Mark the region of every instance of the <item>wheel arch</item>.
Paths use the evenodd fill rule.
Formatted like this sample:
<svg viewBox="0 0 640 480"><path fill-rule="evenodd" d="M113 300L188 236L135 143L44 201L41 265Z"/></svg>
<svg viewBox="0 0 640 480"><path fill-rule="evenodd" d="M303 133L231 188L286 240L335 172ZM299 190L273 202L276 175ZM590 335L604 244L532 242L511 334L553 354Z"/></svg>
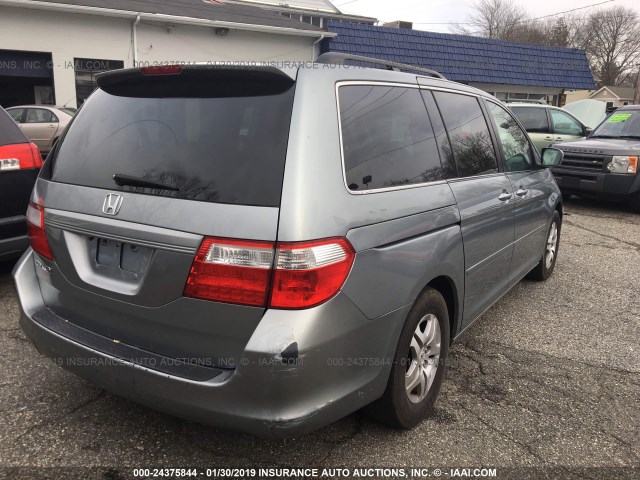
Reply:
<svg viewBox="0 0 640 480"><path fill-rule="evenodd" d="M436 290L444 297L449 315L450 333L450 342L455 337L458 332L460 323L460 311L461 313L459 291L453 279L446 275L441 275L434 278L427 283L420 294L422 294L428 287Z"/></svg>
<svg viewBox="0 0 640 480"><path fill-rule="evenodd" d="M556 204L554 210L558 212L560 217L561 222L562 222L564 211L562 200L559 200Z"/></svg>

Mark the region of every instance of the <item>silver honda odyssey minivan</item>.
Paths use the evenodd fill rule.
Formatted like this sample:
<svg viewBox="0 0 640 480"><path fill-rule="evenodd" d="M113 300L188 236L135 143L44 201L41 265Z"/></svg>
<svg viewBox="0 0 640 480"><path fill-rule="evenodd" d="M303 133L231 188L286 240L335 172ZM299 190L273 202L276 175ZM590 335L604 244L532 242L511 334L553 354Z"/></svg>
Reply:
<svg viewBox="0 0 640 480"><path fill-rule="evenodd" d="M108 72L98 78L99 89L86 101L48 157L35 186L27 213L31 245L13 271L21 305L21 327L38 350L65 368L114 393L171 414L260 436L279 437L304 434L364 407L377 419L398 428L412 428L430 413L444 377L450 343L525 275L544 281L552 274L558 253L563 201L549 168L563 157L559 150L545 149L540 157L521 125L497 99L481 91L446 80L437 73L405 66L407 71L344 65L350 57L327 53L312 64L281 68L271 65L206 65L149 67Z"/></svg>

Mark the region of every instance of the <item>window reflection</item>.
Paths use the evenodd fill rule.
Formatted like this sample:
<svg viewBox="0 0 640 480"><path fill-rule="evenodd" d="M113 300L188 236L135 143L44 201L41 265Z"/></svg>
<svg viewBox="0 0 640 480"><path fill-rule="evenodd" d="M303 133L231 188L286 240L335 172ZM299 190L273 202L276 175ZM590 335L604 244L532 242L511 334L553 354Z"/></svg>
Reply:
<svg viewBox="0 0 640 480"><path fill-rule="evenodd" d="M487 124L477 99L471 96L442 92L433 92L449 135L450 144L445 144L443 150L446 163L456 163L459 177L493 173L497 172L497 162L495 152Z"/></svg>
<svg viewBox="0 0 640 480"><path fill-rule="evenodd" d="M520 171L532 168L532 158L530 146L526 135L511 115L502 107L492 102L487 102L488 108L497 128L499 138L503 151L506 165L506 171Z"/></svg>
<svg viewBox="0 0 640 480"><path fill-rule="evenodd" d="M444 172L441 164L435 137L420 94L417 89L394 87L362 85L363 86L344 86L339 89L341 125L342 129L345 169L348 187L352 190L362 190L407 185L445 179Z"/></svg>

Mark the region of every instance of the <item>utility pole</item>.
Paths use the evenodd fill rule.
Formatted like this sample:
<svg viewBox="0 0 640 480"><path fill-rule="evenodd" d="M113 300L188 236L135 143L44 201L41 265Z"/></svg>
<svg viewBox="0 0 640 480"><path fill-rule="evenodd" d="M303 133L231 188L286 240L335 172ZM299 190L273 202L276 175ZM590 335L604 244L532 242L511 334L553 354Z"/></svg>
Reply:
<svg viewBox="0 0 640 480"><path fill-rule="evenodd" d="M636 106L640 104L640 64L638 67L638 72L635 85L634 99L633 102Z"/></svg>

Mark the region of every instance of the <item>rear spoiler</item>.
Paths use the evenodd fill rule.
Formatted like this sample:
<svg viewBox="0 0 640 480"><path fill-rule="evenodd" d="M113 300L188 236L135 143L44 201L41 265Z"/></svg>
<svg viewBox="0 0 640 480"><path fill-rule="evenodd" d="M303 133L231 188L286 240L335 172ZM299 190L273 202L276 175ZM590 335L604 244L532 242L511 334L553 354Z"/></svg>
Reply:
<svg viewBox="0 0 640 480"><path fill-rule="evenodd" d="M247 96L258 96L278 94L288 90L296 81L287 74L274 66L214 64L195 64L193 65L164 65L116 70L102 73L96 76L98 87L112 95L143 98L205 98Z"/></svg>

